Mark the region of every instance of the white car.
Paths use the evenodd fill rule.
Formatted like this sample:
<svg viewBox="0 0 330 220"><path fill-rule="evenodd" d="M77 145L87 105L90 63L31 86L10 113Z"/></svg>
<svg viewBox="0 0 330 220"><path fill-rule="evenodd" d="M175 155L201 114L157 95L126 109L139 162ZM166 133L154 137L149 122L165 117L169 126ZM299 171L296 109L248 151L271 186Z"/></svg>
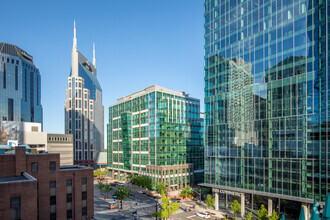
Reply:
<svg viewBox="0 0 330 220"><path fill-rule="evenodd" d="M195 214L197 215L197 216L208 219L209 217L210 219L210 215L208 213L204 212L200 212Z"/></svg>
<svg viewBox="0 0 330 220"><path fill-rule="evenodd" d="M118 186L124 186L124 183L118 183Z"/></svg>
<svg viewBox="0 0 330 220"><path fill-rule="evenodd" d="M142 191L138 191L138 193L143 194L145 193Z"/></svg>

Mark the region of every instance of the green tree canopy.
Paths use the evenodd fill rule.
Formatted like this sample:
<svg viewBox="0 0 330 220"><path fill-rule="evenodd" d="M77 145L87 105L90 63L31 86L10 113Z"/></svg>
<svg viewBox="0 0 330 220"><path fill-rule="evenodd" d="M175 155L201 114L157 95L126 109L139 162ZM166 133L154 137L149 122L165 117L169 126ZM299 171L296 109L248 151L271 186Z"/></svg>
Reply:
<svg viewBox="0 0 330 220"><path fill-rule="evenodd" d="M167 198L163 192L162 195L162 199L161 210L159 212L153 213L153 216L158 217L165 220L169 219L172 215L178 211L181 205L176 202L170 202L170 198Z"/></svg>
<svg viewBox="0 0 330 220"><path fill-rule="evenodd" d="M231 209L234 213L235 219L236 220L237 213L238 215L241 211L241 205L237 202L239 201L235 200L234 201L231 205Z"/></svg>
<svg viewBox="0 0 330 220"><path fill-rule="evenodd" d="M279 218L279 214L278 216L276 212L275 211L275 210L273 210L272 215L268 218L271 220L278 220Z"/></svg>
<svg viewBox="0 0 330 220"><path fill-rule="evenodd" d="M208 194L206 199L205 202L206 206L209 208L214 207L215 199L209 194Z"/></svg>
<svg viewBox="0 0 330 220"><path fill-rule="evenodd" d="M107 199L108 197L108 193L114 189L109 185L111 184L104 184L103 187L103 191L107 193Z"/></svg>
<svg viewBox="0 0 330 220"><path fill-rule="evenodd" d="M152 187L152 182L150 178L146 176L142 176L142 175L140 176L132 176L131 180L137 184L138 186L145 187L149 189L153 188Z"/></svg>
<svg viewBox="0 0 330 220"><path fill-rule="evenodd" d="M193 191L192 191L190 186L188 184L187 186L183 188L181 192L181 196L186 198L187 197L191 197L193 193Z"/></svg>
<svg viewBox="0 0 330 220"><path fill-rule="evenodd" d="M167 188L167 187L164 182L160 182L156 183L156 190L158 193L163 194L163 193L166 194Z"/></svg>
<svg viewBox="0 0 330 220"><path fill-rule="evenodd" d="M118 189L114 194L115 197L116 195L117 199L119 199L121 202L121 209L122 207L122 200L124 200L128 198L130 194L130 190L129 190L124 187L118 187Z"/></svg>
<svg viewBox="0 0 330 220"><path fill-rule="evenodd" d="M252 218L252 212L249 212L249 213L245 219L246 220L251 220Z"/></svg>
<svg viewBox="0 0 330 220"><path fill-rule="evenodd" d="M104 186L105 184L101 181L99 179L97 186L102 193L104 190Z"/></svg>
<svg viewBox="0 0 330 220"><path fill-rule="evenodd" d="M268 220L269 218L267 209L263 206L265 205L261 205L261 207L258 212L257 215L257 219L260 220Z"/></svg>

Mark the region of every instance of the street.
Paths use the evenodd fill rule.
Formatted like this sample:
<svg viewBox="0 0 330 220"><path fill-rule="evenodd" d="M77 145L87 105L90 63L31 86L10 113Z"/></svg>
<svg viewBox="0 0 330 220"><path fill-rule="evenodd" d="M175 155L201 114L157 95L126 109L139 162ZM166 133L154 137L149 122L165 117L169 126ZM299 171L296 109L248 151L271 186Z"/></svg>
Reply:
<svg viewBox="0 0 330 220"><path fill-rule="evenodd" d="M152 215L156 210L156 204L155 199L147 196L148 195L138 193L137 191L142 189L140 187L134 186L130 184L124 184L126 188L131 190L131 194L129 198L123 201L123 209L120 209L120 201L112 199L112 196L116 190L117 190L118 186L114 187L112 191L108 193L108 199L104 200L104 195L101 195L101 193L97 186L96 181L94 184L94 219L100 220L105 219L123 220L124 219L152 219ZM117 202L117 209L108 209L108 202L115 201ZM132 214L136 211L136 215Z"/></svg>

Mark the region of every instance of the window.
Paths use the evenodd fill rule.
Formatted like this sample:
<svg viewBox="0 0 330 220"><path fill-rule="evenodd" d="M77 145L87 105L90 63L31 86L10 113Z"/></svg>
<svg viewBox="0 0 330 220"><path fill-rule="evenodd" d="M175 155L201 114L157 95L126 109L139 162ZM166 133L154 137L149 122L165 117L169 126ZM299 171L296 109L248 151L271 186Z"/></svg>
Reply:
<svg viewBox="0 0 330 220"><path fill-rule="evenodd" d="M56 162L52 161L50 162L49 163L49 171L56 171Z"/></svg>
<svg viewBox="0 0 330 220"><path fill-rule="evenodd" d="M68 203L72 202L72 194L67 194L67 203Z"/></svg>
<svg viewBox="0 0 330 220"><path fill-rule="evenodd" d="M86 185L87 183L87 178L82 178L82 185Z"/></svg>
<svg viewBox="0 0 330 220"><path fill-rule="evenodd" d="M85 191L86 192L82 192L82 200L87 200L87 192Z"/></svg>
<svg viewBox="0 0 330 220"><path fill-rule="evenodd" d="M15 90L18 90L18 66L15 66Z"/></svg>
<svg viewBox="0 0 330 220"><path fill-rule="evenodd" d="M82 216L87 216L87 207L83 207L82 210Z"/></svg>
<svg viewBox="0 0 330 220"><path fill-rule="evenodd" d="M7 64L3 63L3 87L5 90L6 86L6 65Z"/></svg>
<svg viewBox="0 0 330 220"><path fill-rule="evenodd" d="M10 219L13 220L21 219L21 212L20 208L21 206L20 201L20 197L14 197L10 199Z"/></svg>
<svg viewBox="0 0 330 220"><path fill-rule="evenodd" d="M50 220L56 220L56 213L51 213L50 216Z"/></svg>
<svg viewBox="0 0 330 220"><path fill-rule="evenodd" d="M51 207L52 205L56 205L56 196L50 196L50 203Z"/></svg>
<svg viewBox="0 0 330 220"><path fill-rule="evenodd" d="M39 105L39 75L37 75L37 81L36 85L37 91L37 97L36 95L37 101L37 105Z"/></svg>
<svg viewBox="0 0 330 220"><path fill-rule="evenodd" d="M24 82L25 97L25 101L27 101L27 71L25 68L24 79L25 77Z"/></svg>
<svg viewBox="0 0 330 220"><path fill-rule="evenodd" d="M9 97L8 102L8 121L13 121L14 119L14 108L13 110L14 106L13 103L13 99L10 99Z"/></svg>
<svg viewBox="0 0 330 220"><path fill-rule="evenodd" d="M38 162L32 162L31 165L31 172L33 173L37 173L38 171Z"/></svg>
<svg viewBox="0 0 330 220"><path fill-rule="evenodd" d="M72 186L72 179L67 179L66 182L67 187L68 186Z"/></svg>
<svg viewBox="0 0 330 220"><path fill-rule="evenodd" d="M11 63L14 64L14 59L13 60L12 58Z"/></svg>
<svg viewBox="0 0 330 220"><path fill-rule="evenodd" d="M67 210L67 219L72 219L72 210Z"/></svg>
<svg viewBox="0 0 330 220"><path fill-rule="evenodd" d="M56 188L56 181L50 181L50 189Z"/></svg>

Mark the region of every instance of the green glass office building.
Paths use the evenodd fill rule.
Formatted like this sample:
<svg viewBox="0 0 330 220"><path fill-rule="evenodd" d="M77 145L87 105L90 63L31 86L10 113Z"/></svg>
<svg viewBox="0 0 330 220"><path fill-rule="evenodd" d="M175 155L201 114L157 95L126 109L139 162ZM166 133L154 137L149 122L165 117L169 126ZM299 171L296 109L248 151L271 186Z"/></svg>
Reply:
<svg viewBox="0 0 330 220"><path fill-rule="evenodd" d="M330 187L329 173L330 167L329 128L328 117L330 120L328 100L329 93L328 58L329 53L328 46L329 27L328 23L329 1L318 0L204 0L205 36L205 186L213 187L218 197L220 193L237 192L243 196L255 195L268 197L270 203L282 199L309 204L314 198L324 202Z"/></svg>
<svg viewBox="0 0 330 220"><path fill-rule="evenodd" d="M118 99L118 103L109 108L109 122L107 126L108 166L109 173L113 178L126 181L128 174L132 174L149 176L152 180L153 184L157 182L164 182L168 184L170 190L176 190L185 186L203 182L204 169L203 126L203 120L200 116L200 100L190 97L182 91L177 92L154 85L131 95Z"/></svg>

